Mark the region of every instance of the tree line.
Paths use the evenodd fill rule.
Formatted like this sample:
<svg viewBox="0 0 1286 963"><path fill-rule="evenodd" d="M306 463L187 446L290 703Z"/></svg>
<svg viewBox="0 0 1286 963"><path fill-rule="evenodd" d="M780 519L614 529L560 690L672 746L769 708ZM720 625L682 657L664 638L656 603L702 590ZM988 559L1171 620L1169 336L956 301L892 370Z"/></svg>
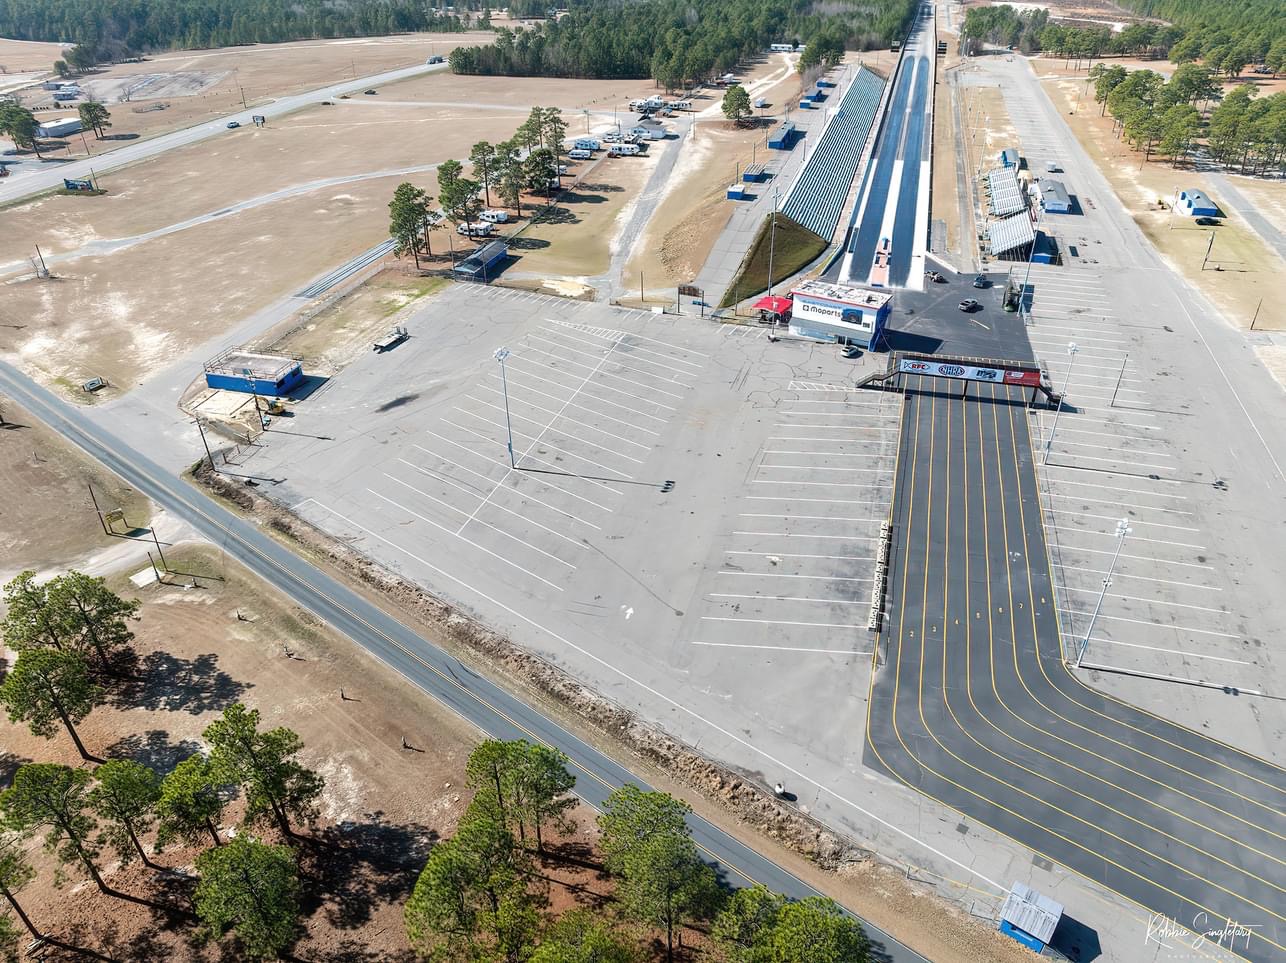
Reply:
<svg viewBox="0 0 1286 963"><path fill-rule="evenodd" d="M454 836L434 847L405 907L406 933L418 954L443 963L490 961L513 963L640 963L651 933L658 934L667 960L673 960L685 927L696 925L707 931L717 959L729 963L865 963L869 946L860 925L829 899L788 900L760 886L729 893L701 857L687 823L690 807L668 795L627 784L609 795L598 818L602 867L614 883L613 898L590 910L572 910L555 919L549 912L550 879L541 872L542 861L560 858L547 847L550 833L568 832L574 782L562 752L521 741L490 741L476 748L466 764L467 783L475 792Z"/></svg>
<svg viewBox="0 0 1286 963"><path fill-rule="evenodd" d="M491 46L458 48L449 57L455 73L586 78L650 78L670 90L693 84L760 54L773 42L824 40L825 45L862 49L885 44L903 33L917 4L914 0L871 0L862 4L826 4L824 14L809 0L708 0L697 8L683 0L654 0L625 4L588 0L573 5L567 14L518 32L501 27Z"/></svg>
<svg viewBox="0 0 1286 963"><path fill-rule="evenodd" d="M214 940L233 930L247 956L273 958L300 932L298 856L289 843L298 838L297 824L313 822L324 785L322 777L296 760L304 745L296 733L286 728L261 730L258 711L235 703L203 731L209 751L188 756L166 775L132 759L102 760L88 751L75 727L131 674L133 633L128 626L140 604L111 592L104 580L73 571L39 584L29 570L4 585L6 615L0 629L4 644L19 654L0 684L0 702L12 723L25 723L35 735L51 739L64 730L93 770L39 762L20 766L0 798L0 897L34 939L49 938L22 905L21 890L37 875L27 856L27 840L40 834L61 875L66 867L80 868L106 895L134 900L111 887L103 877L100 860L106 850L127 866L136 859L152 870L164 870L151 858L173 842L211 846L196 857L197 881L191 906L162 906L175 918L196 918L203 936ZM246 801L241 833L225 842L217 826L229 801L239 793ZM0 953L13 950L20 936L12 918L0 911ZM264 844L251 832L271 827L287 845Z"/></svg>
<svg viewBox="0 0 1286 963"><path fill-rule="evenodd" d="M1236 166L1243 174L1286 169L1286 91L1260 98L1256 87L1244 83L1225 94L1209 68L1191 63L1180 64L1168 82L1159 74L1150 70L1128 71L1120 65L1096 65L1089 71L1101 113L1112 116L1115 131L1149 159L1154 152L1170 157L1175 165L1189 156L1204 132L1209 155L1229 168Z"/></svg>
<svg viewBox="0 0 1286 963"><path fill-rule="evenodd" d="M395 240L398 257L411 253L418 268L422 254L432 258L431 235L446 224L473 226L485 206L491 207L494 199L522 215L522 193L548 193L557 188L561 178L559 161L565 150L567 126L559 108L533 107L528 117L509 139L496 144L484 140L474 144L470 154L471 177L464 177L464 164L454 159L443 162L437 169L438 193L436 197L408 181L398 185L389 204L391 237Z"/></svg>
<svg viewBox="0 0 1286 963"><path fill-rule="evenodd" d="M348 0L338 3L321 0L75 0L8 0L0 6L0 36L17 39L81 44L93 52L99 63L159 49L212 47L297 40L380 35L425 30L455 32L467 29L464 15L446 12L447 2L424 3L413 0ZM455 11L476 10L486 5L478 0L455 0L450 5Z"/></svg>
<svg viewBox="0 0 1286 963"><path fill-rule="evenodd" d="M1198 61L1215 72L1236 78L1247 66L1263 64L1275 73L1286 67L1286 6L1279 0L1251 0L1237 4L1192 0L1192 9L1173 23L1138 22L1114 33L1109 26L1087 27L1052 22L1046 10L1019 12L1009 4L969 9L961 34L968 52L976 52L985 43L1018 49L1027 54L1042 52L1078 60L1093 60L1106 56L1129 56L1158 59L1167 57L1176 64ZM1156 12L1151 4L1136 3L1141 12Z"/></svg>

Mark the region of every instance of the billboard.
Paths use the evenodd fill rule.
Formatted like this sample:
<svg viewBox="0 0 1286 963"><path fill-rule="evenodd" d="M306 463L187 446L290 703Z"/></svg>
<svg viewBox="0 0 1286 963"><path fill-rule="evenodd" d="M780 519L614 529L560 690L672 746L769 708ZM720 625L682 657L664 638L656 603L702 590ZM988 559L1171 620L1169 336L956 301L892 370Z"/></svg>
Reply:
<svg viewBox="0 0 1286 963"><path fill-rule="evenodd" d="M794 295L794 315L796 319L811 320L834 324L838 323L852 326L866 332L871 331L875 318L875 311L868 314L859 307L812 300L796 291Z"/></svg>
<svg viewBox="0 0 1286 963"><path fill-rule="evenodd" d="M70 191L83 191L87 192L95 190L92 180L71 179L63 178L64 189Z"/></svg>
<svg viewBox="0 0 1286 963"><path fill-rule="evenodd" d="M903 374L916 374L976 381L1035 387L1040 387L1040 372L1036 370L1014 369L994 367L986 367L948 362L938 362L922 359L901 358L898 362L898 371Z"/></svg>

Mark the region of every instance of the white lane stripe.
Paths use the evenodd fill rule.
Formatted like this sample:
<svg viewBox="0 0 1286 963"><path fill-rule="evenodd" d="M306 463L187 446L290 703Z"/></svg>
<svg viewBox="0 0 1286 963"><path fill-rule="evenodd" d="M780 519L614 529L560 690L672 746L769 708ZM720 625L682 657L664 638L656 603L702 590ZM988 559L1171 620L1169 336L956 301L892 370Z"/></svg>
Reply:
<svg viewBox="0 0 1286 963"><path fill-rule="evenodd" d="M757 500L816 503L827 504L862 505L877 505L888 506L888 500L833 499L826 499L808 498L800 496L757 496L751 495L746 497L747 500Z"/></svg>
<svg viewBox="0 0 1286 963"><path fill-rule="evenodd" d="M587 391L583 391L584 385L580 385L573 393L573 398L579 395L600 404L609 405L629 414L648 418L662 424L668 422L666 417L649 414L629 405L625 405L599 396ZM531 378L565 391L571 390L572 386L533 373L524 369L519 369L516 373L522 378ZM545 394L549 397L555 397L514 378L515 372L511 371L508 376L509 389L512 396L515 388ZM565 405L598 414L595 410L568 400ZM498 373L490 373L487 380L499 382L503 380ZM639 426L638 430L647 431Z"/></svg>
<svg viewBox="0 0 1286 963"><path fill-rule="evenodd" d="M650 391L680 400L684 398L683 394L670 391L625 377L614 372L602 371L602 375L612 377ZM567 363L589 368L594 366L566 357L561 354L545 351L528 342L525 349L540 353ZM596 359L602 359L603 352L591 352L569 347L554 341L544 341L543 343L560 348L564 351ZM652 373L622 364L613 357L612 363L618 365L622 369L637 373L644 377L649 377L673 386L674 382L662 379Z"/></svg>
<svg viewBox="0 0 1286 963"><path fill-rule="evenodd" d="M775 449L764 449L763 454L806 455L824 457L857 457L868 458L875 457L868 454L857 452L839 452L791 450Z"/></svg>
<svg viewBox="0 0 1286 963"><path fill-rule="evenodd" d="M830 535L803 533L746 531L736 530L730 534L742 536L757 536L791 538L834 539L852 541L871 541L878 537L874 535Z"/></svg>
<svg viewBox="0 0 1286 963"><path fill-rule="evenodd" d="M807 520L817 520L837 522L870 522L883 521L882 516L870 516L862 518L827 516L818 516L775 513L739 513L737 517L798 519Z"/></svg>
<svg viewBox="0 0 1286 963"><path fill-rule="evenodd" d="M495 558L504 564L512 567L561 593L563 589L552 582L514 562L510 559L452 531L443 526L408 509L368 488L368 492L400 509L404 512L422 520L443 532L464 542ZM388 543L400 549L395 543Z"/></svg>
<svg viewBox="0 0 1286 963"><path fill-rule="evenodd" d="M1045 510L1051 514L1112 521L1119 521L1116 516L1092 514L1084 512L1062 509L1049 508ZM1149 521L1137 518L1129 518L1129 524L1145 525L1189 532L1201 532L1200 528L1181 526ZM1089 531L1086 529L1073 529L1077 531ZM1069 530L1064 527L1063 531Z"/></svg>
<svg viewBox="0 0 1286 963"><path fill-rule="evenodd" d="M1182 500L1188 500L1189 496L1164 492L1126 488L1122 488L1118 486L1101 485L1089 482L1079 481L1071 478L1058 481L1057 485L1084 487L1119 492L1152 496L1169 499ZM1050 468L1058 468L1063 466L1051 465Z"/></svg>
<svg viewBox="0 0 1286 963"><path fill-rule="evenodd" d="M558 434L614 456L643 465L643 459L630 456L597 442L586 439L570 432L564 426L556 429ZM651 451L651 446L645 445L593 426L563 416L561 420L579 426L585 427L619 441L634 445L647 451ZM558 419L557 413L528 402L528 406L556 416L549 424L527 416L518 411L510 411L511 420L525 422L546 428ZM490 408L498 412L507 410L499 405L485 401L472 395L465 395L466 399L484 407Z"/></svg>
<svg viewBox="0 0 1286 963"><path fill-rule="evenodd" d="M591 459L560 447L547 440L539 440L539 446L585 463L601 470L613 473L617 478L611 480L634 481L633 476L626 474L618 469L611 468ZM515 430L513 434L516 440L534 439L532 445L518 457L520 461L529 458L539 460L531 453L537 446L537 438L527 433ZM502 423L489 420L474 412L456 407L452 409L501 430L506 429ZM600 482L601 486L620 496L623 492ZM558 469L569 474L576 474L563 469Z"/></svg>
<svg viewBox="0 0 1286 963"><path fill-rule="evenodd" d="M594 382L594 387L615 392L637 402L644 402L670 412L677 411L675 407L653 400L654 392L646 386L641 386L648 394L639 394L598 380ZM565 373L574 378L585 377L571 372L567 372L555 365L532 360L526 357L525 354L511 354L511 362L522 362L530 365L539 371ZM594 369L589 378L599 378L610 373L602 370L603 361L612 359L612 355L605 355L598 366L584 365L575 362L567 361L568 364L576 364L581 367Z"/></svg>
<svg viewBox="0 0 1286 963"><path fill-rule="evenodd" d="M851 629L865 628L865 624L828 623L781 620L757 619L724 617L702 616L701 621L781 625L812 627L828 627Z"/></svg>
<svg viewBox="0 0 1286 963"><path fill-rule="evenodd" d="M1089 641L1140 649L1149 650L1179 655L1185 657L1192 657L1227 663L1243 665L1253 665L1250 661L1217 656L1200 653L1121 641L1091 636Z"/></svg>
<svg viewBox="0 0 1286 963"><path fill-rule="evenodd" d="M825 482L819 482L784 480L753 479L752 484L802 485L825 487L837 487L883 489L892 487L889 485L869 485L857 483Z"/></svg>
<svg viewBox="0 0 1286 963"><path fill-rule="evenodd" d="M1141 504L1121 502L1105 499L1092 498L1073 494L1068 494L1045 491L1044 494L1051 498L1059 498L1088 503L1111 505L1130 510L1135 510L1161 512L1192 517L1194 513L1181 510Z"/></svg>
<svg viewBox="0 0 1286 963"><path fill-rule="evenodd" d="M809 559L832 560L872 561L874 557L860 556L841 556L806 554L797 554L741 550L726 550L724 555L744 555L774 558L804 558Z"/></svg>
<svg viewBox="0 0 1286 963"><path fill-rule="evenodd" d="M572 407L630 429L654 436L659 436L660 432L612 416L595 409L571 402L564 402L563 398L530 386L517 384L510 377L509 382L509 391L512 408L515 401L520 405L525 404L543 411L551 410L539 406L518 392L515 387L549 399L555 403L564 403L564 408ZM478 384L479 388L498 394L503 394L504 389L499 376L490 376L499 386L488 384ZM595 427L587 421L577 421L563 414L576 424L581 424L591 428Z"/></svg>
<svg viewBox="0 0 1286 963"><path fill-rule="evenodd" d="M1165 624L1119 616L1108 615L1101 612L1097 618L1113 621L1117 621L1180 632L1200 634L1229 639L1240 640L1241 636L1227 633L1171 624ZM1068 617L1079 616L1088 619L1090 613L1081 611L1064 609L1059 608L1060 612Z"/></svg>
<svg viewBox="0 0 1286 963"><path fill-rule="evenodd" d="M1154 557L1138 556L1122 552L1119 558L1146 562L1154 568L1159 564L1166 566L1178 566L1208 570L1214 570L1215 566L1209 564L1168 560L1159 560ZM1109 555L1115 554L1115 550L1103 550L1060 544L1058 548L1059 552L1076 552Z"/></svg>
<svg viewBox="0 0 1286 963"><path fill-rule="evenodd" d="M759 578L789 578L807 580L836 581L843 582L867 583L871 581L870 577L864 578L817 575L809 575L785 573L759 573L730 570L719 570L716 574L722 576L754 577Z"/></svg>
<svg viewBox="0 0 1286 963"><path fill-rule="evenodd" d="M769 601L785 601L815 603L838 604L869 604L869 599L843 599L781 596L769 596L753 594L708 593L708 598L755 599Z"/></svg>
<svg viewBox="0 0 1286 963"><path fill-rule="evenodd" d="M849 467L845 466L821 466L781 465L761 463L759 469L776 469L810 471L866 472L891 474L894 469L888 468Z"/></svg>
<svg viewBox="0 0 1286 963"><path fill-rule="evenodd" d="M1149 604L1167 607L1176 607L1197 610L1226 616L1228 614L1224 609L1190 604L1186 603L1170 602L1158 599L1109 593L1107 597L1129 601L1137 601ZM1101 592L1101 588L1079 588L1072 586L1065 586L1066 590L1097 596Z"/></svg>
<svg viewBox="0 0 1286 963"><path fill-rule="evenodd" d="M1212 591L1222 592L1223 588L1219 587L1183 581L1144 576L1117 571L1113 575L1114 579L1118 577L1122 578L1167 584L1176 586L1189 590ZM1077 565L1070 570L1078 574L1094 574L1106 576L1107 572L1103 570L1096 570ZM1055 562L1055 566L1063 577L1063 583L1066 588L1066 566ZM1091 592L1097 592L1101 589L1090 589Z"/></svg>

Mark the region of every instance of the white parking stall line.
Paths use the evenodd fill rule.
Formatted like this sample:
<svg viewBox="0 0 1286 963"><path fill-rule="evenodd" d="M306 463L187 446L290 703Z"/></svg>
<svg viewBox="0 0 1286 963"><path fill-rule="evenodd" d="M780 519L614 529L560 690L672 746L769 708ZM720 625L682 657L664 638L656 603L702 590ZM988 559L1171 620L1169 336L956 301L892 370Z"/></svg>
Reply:
<svg viewBox="0 0 1286 963"><path fill-rule="evenodd" d="M616 357L618 362L622 356L642 365L650 365L663 370L664 374L640 368L633 369L641 373L645 372L661 381L689 388L690 383L682 381L679 378L697 379L698 373L684 370L679 370L670 365L659 362L646 357L636 356L631 352ZM576 337L565 332L558 332L559 337L602 351L606 346L596 341ZM610 347L614 349L620 343L619 339L600 338L610 341Z"/></svg>
<svg viewBox="0 0 1286 963"><path fill-rule="evenodd" d="M530 493L521 491L515 487L504 490L522 499L541 506L552 512L563 516L577 523L584 525L597 531L601 531L601 527L542 500ZM454 481L441 472L433 472L404 458L398 457L397 460L411 469L437 481L445 483L465 493L481 497L481 495ZM493 480L436 453L418 446L413 446L428 452L438 459L489 481ZM508 511L504 506L497 506Z"/></svg>
<svg viewBox="0 0 1286 963"><path fill-rule="evenodd" d="M816 627L854 629L865 628L867 624L829 623L781 620L726 617L702 616L701 621L760 624L771 625L784 625L806 627Z"/></svg>
<svg viewBox="0 0 1286 963"><path fill-rule="evenodd" d="M858 657L868 657L872 654L870 650L827 649L823 648L752 644L699 641L692 641L688 644L696 646L733 648L742 649L825 654Z"/></svg>
<svg viewBox="0 0 1286 963"><path fill-rule="evenodd" d="M667 418L642 412L635 407L607 399L586 391L583 396L600 404L609 405L622 411L653 420L662 424L667 422ZM562 390L568 390L570 386L521 368L518 374L522 379L531 378L553 386ZM508 376L511 395L514 388L541 393L558 401L563 400L539 390L514 377L515 373L511 371ZM587 408L568 398L566 405L593 412L593 408ZM500 375L493 373L488 376L488 381L501 382ZM574 397L582 392L578 389L572 393Z"/></svg>
<svg viewBox="0 0 1286 963"><path fill-rule="evenodd" d="M810 498L799 496L773 496L747 495L745 500L751 500L781 502L800 502L812 504L872 505L888 508L888 500L836 499L826 499Z"/></svg>
<svg viewBox="0 0 1286 963"><path fill-rule="evenodd" d="M387 502L400 510L421 520L447 534L475 548L509 566L562 593L562 588L534 572L527 569L508 558L448 529L429 519L368 488L369 493Z"/></svg>
<svg viewBox="0 0 1286 963"><path fill-rule="evenodd" d="M536 551L569 565L561 559L535 546L476 517L476 513L488 505L531 524L569 543L578 549L583 547L581 542L516 511L489 500L494 491L474 509L474 514L469 516L465 523L474 522L496 530ZM461 514L467 513L463 510L451 505L387 472L382 472L385 477L417 494L443 505ZM498 489L504 485L503 481L497 484ZM462 524L461 531L466 527Z"/></svg>
<svg viewBox="0 0 1286 963"><path fill-rule="evenodd" d="M824 412L808 410L796 412L788 409L782 409L778 413L783 416L808 417L823 417L894 420L900 418L900 414L892 410L874 414L865 414L854 412Z"/></svg>
<svg viewBox="0 0 1286 963"><path fill-rule="evenodd" d="M1193 549L1199 551L1208 551L1207 547L1203 545L1151 538L1134 535L1129 535L1126 541L1153 544L1158 544ZM1115 538L1120 537L1113 531L1099 531L1095 529L1087 529L1069 528L1065 526L1058 526L1059 535L1088 535ZM1164 564L1170 564L1167 559Z"/></svg>
<svg viewBox="0 0 1286 963"><path fill-rule="evenodd" d="M864 578L821 575L808 575L788 573L760 573L731 570L721 570L716 573L721 576L767 578L786 578L819 581L829 581L863 583L868 583L872 580L869 576Z"/></svg>
<svg viewBox="0 0 1286 963"><path fill-rule="evenodd" d="M769 596L753 594L713 593L707 593L707 598L725 598L749 600L777 601L834 604L863 604L870 605L870 599L846 599L782 596Z"/></svg>
<svg viewBox="0 0 1286 963"><path fill-rule="evenodd" d="M767 455L771 454L786 455L799 455L825 457L850 457L871 458L872 456L866 453L856 452L842 452L828 451L822 452L814 451L771 449L763 449L763 454Z"/></svg>
<svg viewBox="0 0 1286 963"><path fill-rule="evenodd" d="M656 436L661 432L645 428L585 406L572 402L567 405L635 430ZM509 389L511 401L516 398L521 402L525 399L513 389L517 388L549 399L556 403L563 402L562 398L539 389L524 385L518 384L510 377L509 382ZM478 386L498 394L503 394L503 384L499 388L489 384L482 384ZM488 379L499 383L500 379L498 375ZM593 427L586 422L577 422L588 427Z"/></svg>
<svg viewBox="0 0 1286 963"><path fill-rule="evenodd" d="M1116 570L1113 574L1113 579L1122 578L1138 581L1144 581L1170 585L1190 590L1222 592L1223 588L1203 584L1121 572ZM1071 571L1078 574L1085 574L1107 576L1107 570L1097 570L1077 565ZM1059 569L1060 573L1065 572L1065 566L1061 563L1055 563L1055 567ZM1067 580L1064 574L1062 581L1065 588ZM1088 591L1098 592L1102 589L1093 589Z"/></svg>
<svg viewBox="0 0 1286 963"><path fill-rule="evenodd" d="M884 439L855 439L832 436L824 437L798 436L768 436L765 441L792 441L837 443L842 442L849 446L864 445L874 445L882 447L887 446L888 442ZM800 427L787 425L782 427Z"/></svg>
<svg viewBox="0 0 1286 963"><path fill-rule="evenodd" d="M531 453L539 443L541 447L616 475L620 481L634 481L634 477L582 455L571 452L537 436L515 430L514 437L521 440L534 439L526 452L520 453L515 452L515 459L520 462L530 457L534 460L541 461ZM487 419L476 413L456 407L454 410L501 430L505 430L505 424ZM619 496L623 494L621 490L596 482ZM595 480L582 475L575 476L594 482ZM554 466L549 466L561 472L572 474Z"/></svg>
<svg viewBox="0 0 1286 963"><path fill-rule="evenodd" d="M1110 505L1129 510L1153 511L1193 517L1194 513L1181 510L1134 503L1129 503L1056 492L1044 491L1043 494L1050 498L1059 498L1094 504Z"/></svg>
<svg viewBox="0 0 1286 963"><path fill-rule="evenodd" d="M738 513L737 517L760 518L777 518L842 522L871 522L884 520L879 516L869 516L860 518L829 516L818 516L776 513L744 513Z"/></svg>
<svg viewBox="0 0 1286 963"><path fill-rule="evenodd" d="M1208 612L1226 617L1229 613L1220 608L1168 601L1152 598L1110 593L1105 598L1142 602L1148 604L1166 607L1182 608ZM1080 588L1066 585L1067 590L1095 596L1100 594L1102 588Z"/></svg>
<svg viewBox="0 0 1286 963"><path fill-rule="evenodd" d="M1133 555L1122 552L1119 557L1124 560L1147 562L1153 569L1160 563L1166 566L1177 566L1211 571L1215 570L1215 566L1211 564L1168 560L1160 560L1154 557ZM1060 553L1076 552L1112 556L1116 550L1109 550L1095 549L1060 543L1059 548ZM1060 534L1066 534L1068 529L1059 529ZM1062 563L1062 567L1066 568L1066 563Z"/></svg>
<svg viewBox="0 0 1286 963"><path fill-rule="evenodd" d="M1129 344L1131 339L1106 337L1099 335L1082 334L1078 328L1070 327L1063 329L1056 329L1052 326L1041 326L1048 330L1066 330L1076 335L1079 341L1094 342L1103 342L1111 344ZM1028 338L1034 343L1038 342L1056 344L1056 339L1033 335Z"/></svg>
<svg viewBox="0 0 1286 963"><path fill-rule="evenodd" d="M683 400L685 396L680 393L668 391L624 376L611 371L600 371L600 377L609 377L642 388L650 393L659 394L678 400ZM524 353L531 352L544 355L564 363L586 368L594 366L564 356L553 352L546 351L532 344L524 346ZM569 348L564 350L593 357L600 357L587 352L582 352ZM627 370L636 370L623 365L621 367Z"/></svg>
<svg viewBox="0 0 1286 963"><path fill-rule="evenodd" d="M782 553L744 550L726 550L725 555L742 555L764 557L771 559L778 558L797 558L821 560L868 561L874 561L873 557L866 556L801 554Z"/></svg>
<svg viewBox="0 0 1286 963"><path fill-rule="evenodd" d="M1169 499L1187 501L1190 497L1181 494L1144 489L1124 488L1114 485L1103 485L1091 482L1079 481L1074 478L1065 478L1056 482L1060 486L1072 486L1123 493L1137 494ZM1061 469L1065 471L1076 471L1074 469L1056 465L1047 465L1048 469ZM1155 479L1154 483L1175 484L1179 483L1163 479ZM1102 472L1106 474L1118 474L1111 472Z"/></svg>
<svg viewBox="0 0 1286 963"><path fill-rule="evenodd" d="M894 469L888 468L849 467L843 466L815 466L793 465L781 465L761 463L759 469L773 469L815 471L862 472L891 474Z"/></svg>
<svg viewBox="0 0 1286 963"><path fill-rule="evenodd" d="M1084 448L1095 450L1116 451L1120 451L1120 446L1112 446L1070 441L1065 441L1060 433L1057 440L1060 444L1071 447ZM1143 453L1150 457L1163 457L1172 460L1174 456L1167 453L1155 451L1150 451ZM1174 466L1158 465L1147 465L1147 467L1157 467L1168 468Z"/></svg>
<svg viewBox="0 0 1286 963"><path fill-rule="evenodd" d="M882 402L872 401L816 399L800 399L790 399L792 405L812 404L817 405L843 405L853 407L868 407L894 410L901 407L895 403L887 404Z"/></svg>
<svg viewBox="0 0 1286 963"><path fill-rule="evenodd" d="M542 486L565 494L596 509L613 514L613 509L554 483L539 475L525 473L530 478ZM427 433L489 462L508 469L508 459L490 458L453 440L429 430ZM444 423L470 434L504 451L506 446L472 429L444 419ZM433 454L430 450L417 445L412 446Z"/></svg>
<svg viewBox="0 0 1286 963"><path fill-rule="evenodd" d="M569 352L596 358L601 357L605 351L612 352L620 342L614 340L609 347L591 340L576 337L564 330L545 327L541 327L528 336L527 343L532 345L543 344ZM624 369L661 382L684 388L691 388L691 383L677 381L677 375L692 379L697 376L686 371L666 371L664 375L649 369L635 367L626 363L632 358L627 354L613 353L614 363L618 364ZM651 359L639 358L641 364L656 365ZM572 344L586 347L573 347Z"/></svg>
<svg viewBox="0 0 1286 963"><path fill-rule="evenodd" d="M1115 616L1100 612L1098 619L1103 620L1116 621L1181 632L1205 635L1228 639L1241 640L1241 636L1217 631L1172 624L1163 624L1120 616ZM1090 613L1081 611L1060 608L1059 613L1069 618L1082 617L1086 619L1090 618Z"/></svg>
<svg viewBox="0 0 1286 963"><path fill-rule="evenodd" d="M1146 442L1151 440L1144 436L1137 436L1111 432L1098 431L1070 426L1066 427L1060 426L1060 434L1064 432L1073 434L1115 438L1131 443Z"/></svg>
<svg viewBox="0 0 1286 963"><path fill-rule="evenodd" d="M856 483L826 482L798 481L786 480L753 479L752 484L800 485L821 487L842 488L852 488L887 489L890 485L872 485Z"/></svg>
<svg viewBox="0 0 1286 963"><path fill-rule="evenodd" d="M678 352L694 355L707 361L711 356L685 346L671 344L645 335L630 332L618 331L620 338L633 338L662 346ZM545 318L545 322L568 328L586 330L585 326L572 324L558 319ZM654 317L647 312L638 311L645 319ZM698 367L704 367L704 365L693 362L681 362ZM600 328L591 330L600 331L609 330Z"/></svg>
<svg viewBox="0 0 1286 963"><path fill-rule="evenodd" d="M1062 509L1046 508L1047 512L1054 515L1065 515L1079 518L1096 519L1115 522L1119 520L1119 516L1094 514ZM1201 528L1174 525L1165 523L1147 521L1133 516L1128 523L1132 525L1144 525L1188 532L1200 532ZM1074 529L1078 531L1088 531L1084 529Z"/></svg>
<svg viewBox="0 0 1286 963"><path fill-rule="evenodd" d="M779 429L789 429L793 428L804 429L815 429L841 431L870 432L900 432L900 426L891 427L856 425L834 425L802 423L777 423L771 427ZM841 439L829 439L833 440L843 440Z"/></svg>
<svg viewBox="0 0 1286 963"><path fill-rule="evenodd" d="M1062 450L1062 442L1054 446L1052 453L1057 453L1081 461L1089 461L1135 468L1145 468L1167 470L1173 470L1174 466L1135 462L1120 458L1105 458L1094 456L1088 456Z"/></svg>
<svg viewBox="0 0 1286 963"><path fill-rule="evenodd" d="M1090 410L1100 410L1109 412L1113 414L1121 414L1118 410L1109 408L1095 409L1082 408L1074 414L1074 424L1097 424L1117 428L1127 428L1148 431L1161 431L1161 426L1129 422L1115 421L1108 417L1092 417L1084 413ZM1137 409L1128 409L1128 414L1139 414L1150 417L1155 417L1148 412ZM1043 412L1036 412L1036 420L1043 428L1045 420L1051 420L1043 418Z"/></svg>
<svg viewBox="0 0 1286 963"><path fill-rule="evenodd" d="M680 364L695 369L693 375L704 368L705 364L688 360L638 344L633 343L628 340L645 341L663 346L673 351L696 353L684 348L644 336L626 332L615 332L616 338L594 333L593 329L581 331L600 340L610 341L614 346L624 345L630 349L629 356L633 358L635 353L649 354L664 359L666 364ZM565 327L572 327L565 322L547 318L546 322ZM661 364L644 358L636 359L651 364Z"/></svg>
<svg viewBox="0 0 1286 963"><path fill-rule="evenodd" d="M606 446L600 442L582 438L560 426L559 433L571 439L632 462L642 464L643 460L620 452ZM630 444L649 452L652 447L595 427L586 423L563 417L562 420L577 426L581 426L619 441ZM506 408L467 394L466 399L480 406L490 408L498 412L504 412ZM510 409L510 416L512 420L541 425L540 421ZM550 410L527 402L528 406L547 413L556 414Z"/></svg>
<svg viewBox="0 0 1286 963"><path fill-rule="evenodd" d="M735 530L731 534L741 536L777 537L786 538L804 538L855 541L872 541L879 537L875 535L821 534L780 532L771 532Z"/></svg>
<svg viewBox="0 0 1286 963"><path fill-rule="evenodd" d="M593 383L595 388L614 392L638 402L642 402L672 412L677 411L675 407L653 400L651 391L643 386L647 393L640 394L597 380ZM533 367L538 371L566 374L574 378L581 375L566 371L554 364L543 363L515 353L511 357L511 361L518 361ZM593 377L600 379L607 373L600 370L593 373ZM589 369L590 365L577 365ZM519 369L526 372L528 368Z"/></svg>
<svg viewBox="0 0 1286 963"><path fill-rule="evenodd" d="M1255 664L1250 661L1189 651L1180 650L1091 636L1089 642L1094 642L1179 655L1183 657L1191 657L1232 664L1245 665Z"/></svg>

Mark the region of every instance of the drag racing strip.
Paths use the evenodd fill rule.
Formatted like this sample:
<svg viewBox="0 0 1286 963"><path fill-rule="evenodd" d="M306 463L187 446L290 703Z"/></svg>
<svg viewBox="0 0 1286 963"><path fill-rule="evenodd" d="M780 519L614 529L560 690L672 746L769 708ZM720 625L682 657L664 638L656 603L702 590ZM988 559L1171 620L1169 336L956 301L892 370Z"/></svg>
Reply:
<svg viewBox="0 0 1286 963"><path fill-rule="evenodd" d="M725 520L721 546L702 582L702 606L688 633L688 644L715 649L818 654L856 657L870 654L867 625L878 535L889 508L900 415L899 396L838 386L792 387L780 403L733 509Z"/></svg>

